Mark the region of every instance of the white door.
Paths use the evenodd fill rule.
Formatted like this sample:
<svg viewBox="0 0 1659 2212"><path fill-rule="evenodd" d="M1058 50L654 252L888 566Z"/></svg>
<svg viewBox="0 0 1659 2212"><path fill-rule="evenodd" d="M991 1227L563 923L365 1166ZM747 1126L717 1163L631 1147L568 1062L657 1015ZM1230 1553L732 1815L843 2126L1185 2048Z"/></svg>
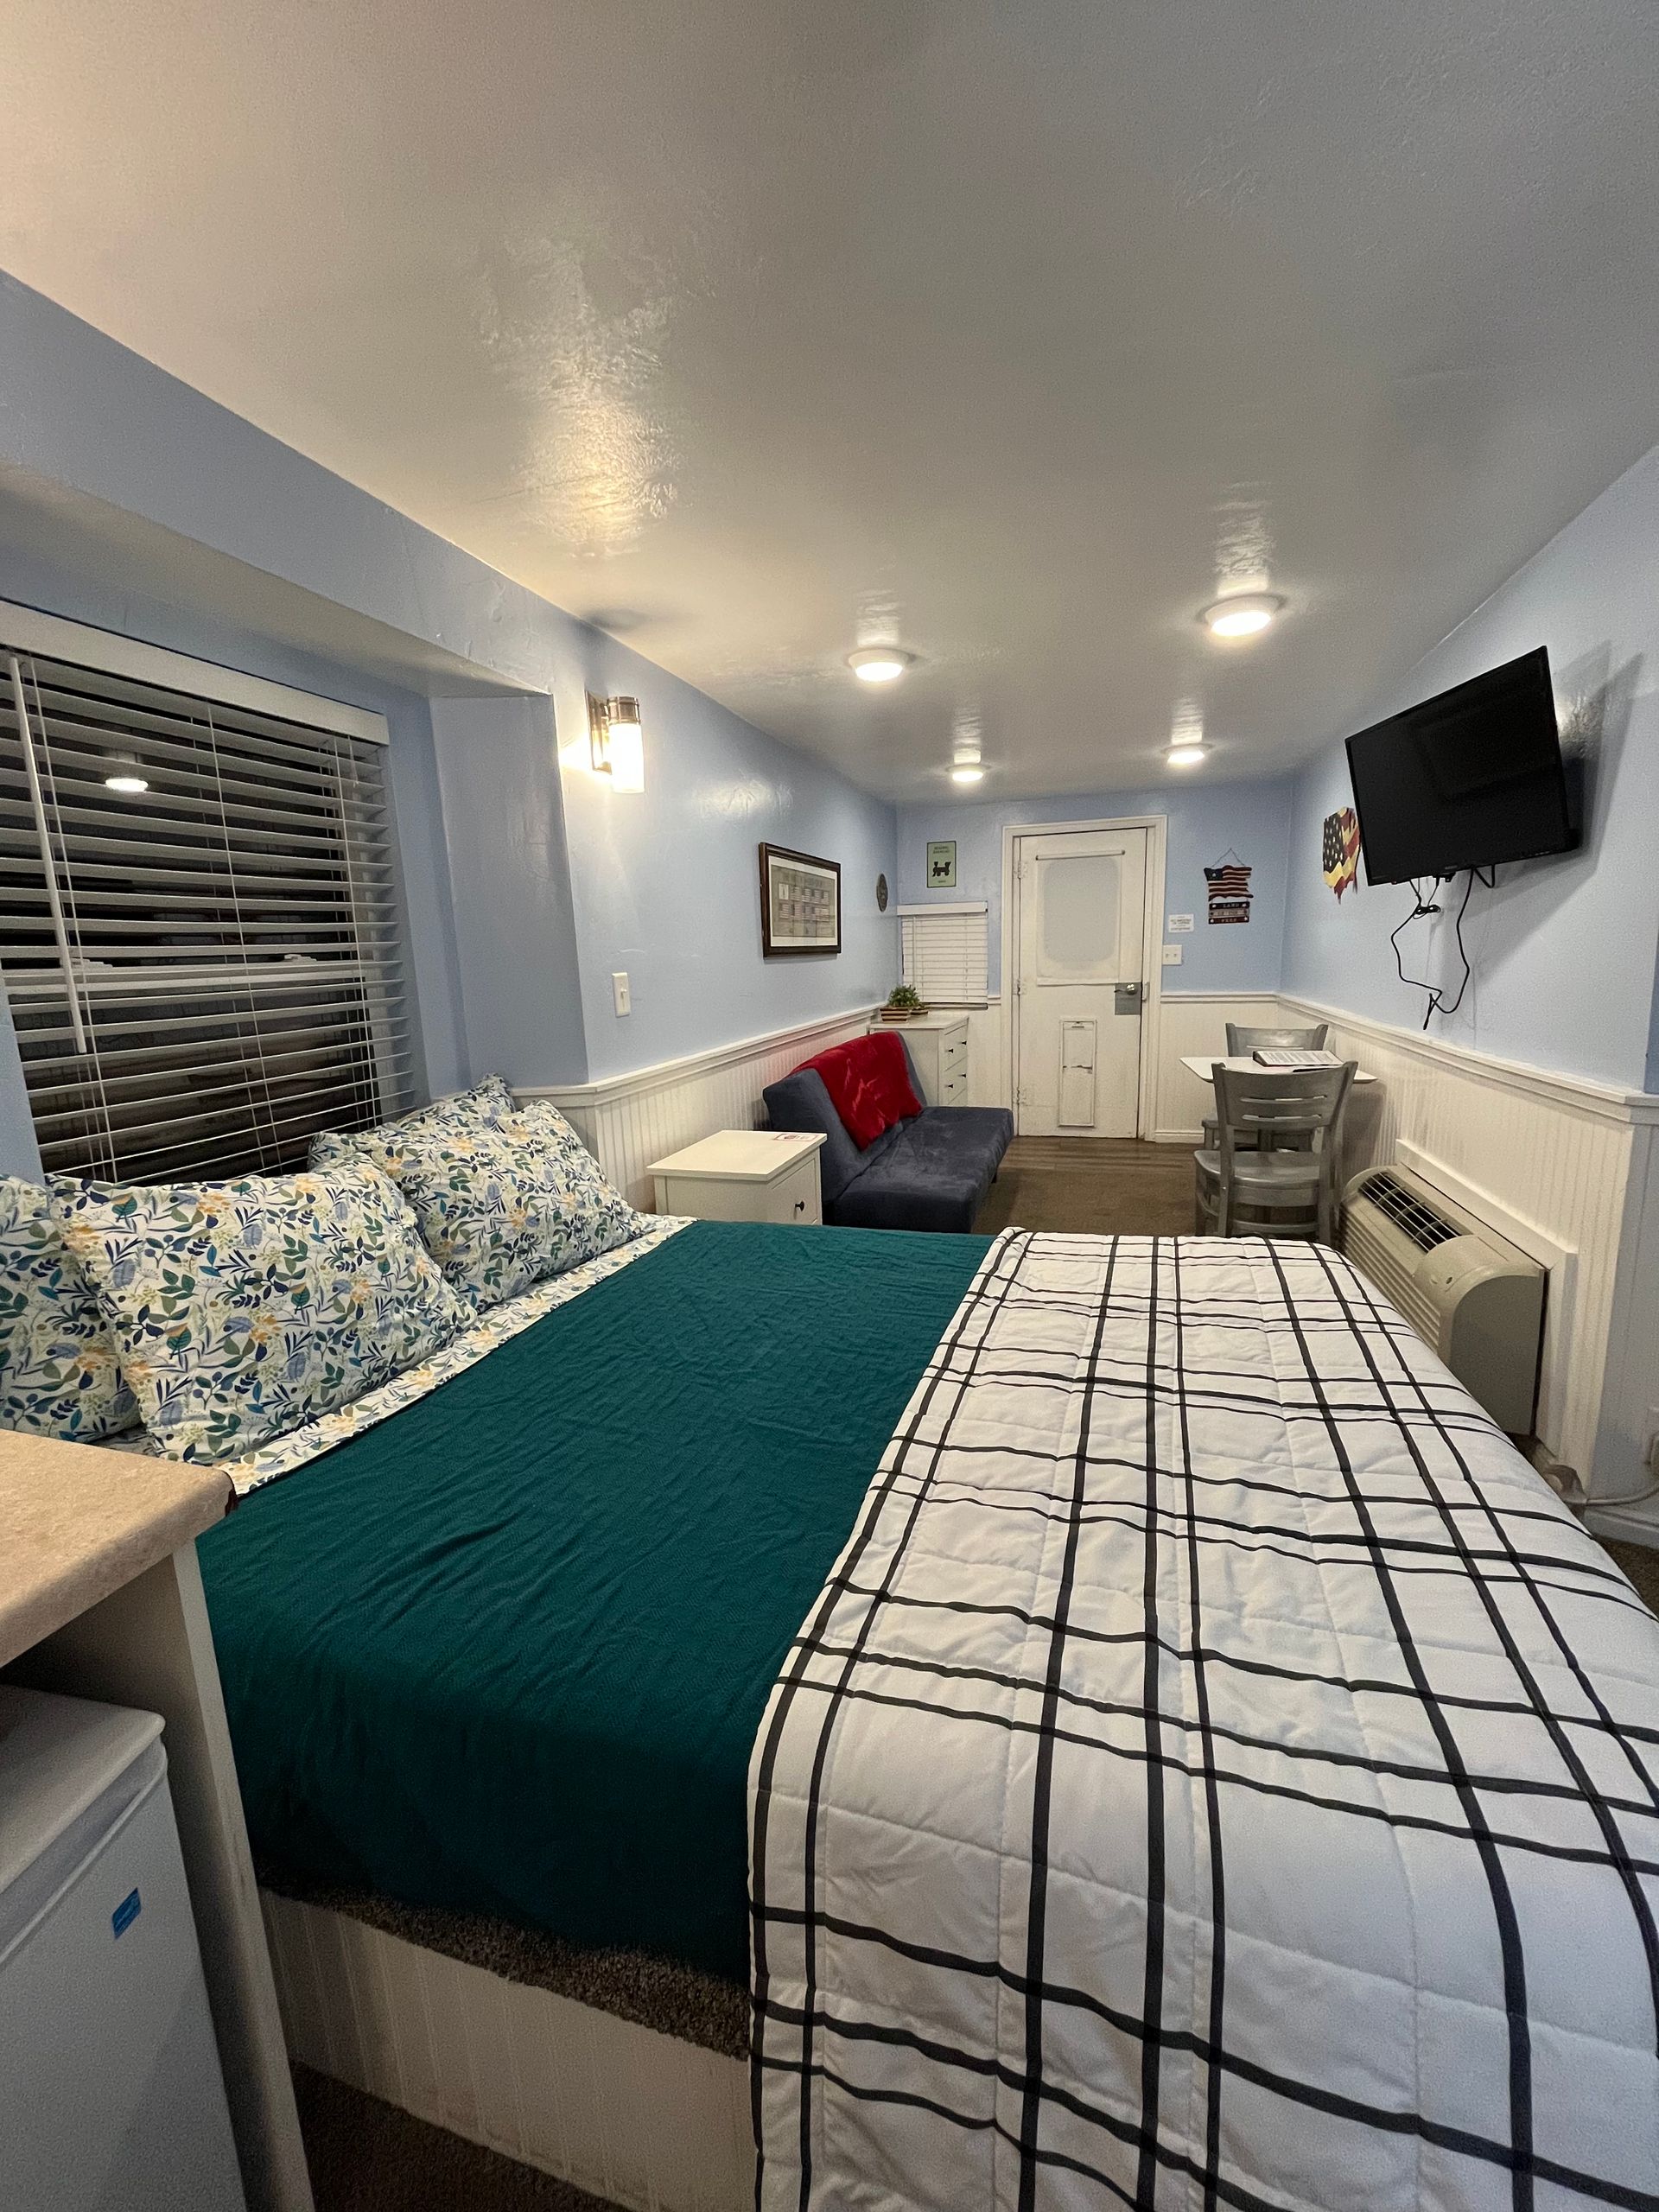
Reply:
<svg viewBox="0 0 1659 2212"><path fill-rule="evenodd" d="M1135 829L1034 833L1014 840L1017 967L1014 1000L1016 1128L1023 1135L1134 1137L1137 1133L1141 1019L1146 991L1143 959L1147 830Z"/></svg>

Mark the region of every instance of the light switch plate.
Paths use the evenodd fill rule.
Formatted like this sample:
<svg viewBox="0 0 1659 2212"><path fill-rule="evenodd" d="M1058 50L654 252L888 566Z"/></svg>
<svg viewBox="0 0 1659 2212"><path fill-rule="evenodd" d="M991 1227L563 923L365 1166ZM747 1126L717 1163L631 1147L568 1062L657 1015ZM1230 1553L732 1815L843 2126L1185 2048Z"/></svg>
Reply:
<svg viewBox="0 0 1659 2212"><path fill-rule="evenodd" d="M1183 964L1183 948L1178 944L1165 944L1162 948L1162 964L1166 967Z"/></svg>
<svg viewBox="0 0 1659 2212"><path fill-rule="evenodd" d="M631 1012L631 991L628 974L625 971L613 971L612 976L614 1010L617 1017L627 1016Z"/></svg>
<svg viewBox="0 0 1659 2212"><path fill-rule="evenodd" d="M1185 934L1192 932L1194 924L1194 915L1172 913L1166 917L1166 933L1170 935Z"/></svg>

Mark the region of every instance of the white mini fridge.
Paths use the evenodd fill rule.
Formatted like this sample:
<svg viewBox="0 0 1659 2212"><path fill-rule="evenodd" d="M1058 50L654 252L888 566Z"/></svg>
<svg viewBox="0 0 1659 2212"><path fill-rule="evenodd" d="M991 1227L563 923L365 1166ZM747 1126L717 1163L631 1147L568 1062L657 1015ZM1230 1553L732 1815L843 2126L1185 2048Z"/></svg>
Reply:
<svg viewBox="0 0 1659 2212"><path fill-rule="evenodd" d="M154 1715L0 1685L0 2212L245 2212L245 2203L167 1779L161 1720Z"/></svg>

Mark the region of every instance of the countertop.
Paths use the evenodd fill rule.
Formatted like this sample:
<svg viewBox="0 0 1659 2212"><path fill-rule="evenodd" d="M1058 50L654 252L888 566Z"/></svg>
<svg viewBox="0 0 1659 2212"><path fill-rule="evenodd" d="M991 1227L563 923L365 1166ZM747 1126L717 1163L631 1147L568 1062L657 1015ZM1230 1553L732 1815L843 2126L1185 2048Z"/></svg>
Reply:
<svg viewBox="0 0 1659 2212"><path fill-rule="evenodd" d="M209 1468L0 1430L0 1665L5 1664L214 1524L227 1510L232 1491L226 1475Z"/></svg>

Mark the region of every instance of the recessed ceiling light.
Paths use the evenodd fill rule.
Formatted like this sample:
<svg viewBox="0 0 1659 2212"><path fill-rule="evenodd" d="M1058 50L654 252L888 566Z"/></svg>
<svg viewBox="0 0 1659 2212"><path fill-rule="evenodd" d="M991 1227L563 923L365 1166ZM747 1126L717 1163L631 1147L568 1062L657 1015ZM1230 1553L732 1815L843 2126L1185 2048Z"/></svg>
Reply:
<svg viewBox="0 0 1659 2212"><path fill-rule="evenodd" d="M872 683L885 683L901 678L915 657L894 646L869 646L858 649L848 656L848 664L860 680Z"/></svg>
<svg viewBox="0 0 1659 2212"><path fill-rule="evenodd" d="M982 779L985 770L980 766L964 763L953 767L950 772L952 781L961 785L973 785Z"/></svg>
<svg viewBox="0 0 1659 2212"><path fill-rule="evenodd" d="M1269 626L1286 604L1282 597L1271 593L1259 592L1230 594L1202 610L1199 620L1213 636L1225 639L1239 639L1258 634Z"/></svg>
<svg viewBox="0 0 1659 2212"><path fill-rule="evenodd" d="M1199 745L1188 744L1171 747L1166 756L1167 764L1173 767L1182 768L1197 766L1206 757L1206 748Z"/></svg>

